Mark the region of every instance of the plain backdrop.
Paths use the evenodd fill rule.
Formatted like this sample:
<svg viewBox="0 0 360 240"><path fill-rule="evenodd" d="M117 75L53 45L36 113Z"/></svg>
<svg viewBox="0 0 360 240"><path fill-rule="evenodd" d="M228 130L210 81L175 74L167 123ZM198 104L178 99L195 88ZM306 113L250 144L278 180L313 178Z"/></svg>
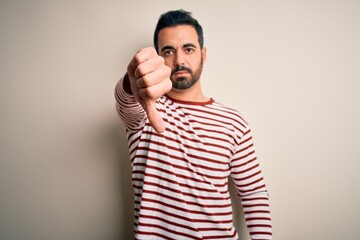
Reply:
<svg viewBox="0 0 360 240"><path fill-rule="evenodd" d="M360 2L356 0L301 0L293 1L269 0L209 1L202 0L184 1L136 0L132 1L0 0L0 240L132 240L133 195L127 145L122 124L115 113L113 90L118 79L124 74L128 61L138 49L152 45L153 31L159 16L165 11L182 8L193 13L203 26L208 56L201 79L207 95L240 111L252 126L257 151L271 198L274 240L359 240L360 208L360 145ZM240 205L237 201L234 205L234 218L242 240L249 239L243 223Z"/></svg>

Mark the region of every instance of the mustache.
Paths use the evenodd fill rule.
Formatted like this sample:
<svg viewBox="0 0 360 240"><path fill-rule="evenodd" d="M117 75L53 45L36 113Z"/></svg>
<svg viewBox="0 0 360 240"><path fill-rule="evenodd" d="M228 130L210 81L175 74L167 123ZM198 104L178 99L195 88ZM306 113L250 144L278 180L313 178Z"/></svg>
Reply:
<svg viewBox="0 0 360 240"><path fill-rule="evenodd" d="M179 71L186 71L190 73L192 73L191 69L187 67L183 66L179 66L175 67L171 72L171 76L172 75Z"/></svg>

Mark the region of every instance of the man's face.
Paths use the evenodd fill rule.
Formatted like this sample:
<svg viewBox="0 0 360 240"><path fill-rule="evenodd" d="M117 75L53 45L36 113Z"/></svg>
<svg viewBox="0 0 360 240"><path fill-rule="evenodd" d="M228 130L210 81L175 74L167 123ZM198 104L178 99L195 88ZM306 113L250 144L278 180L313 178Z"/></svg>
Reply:
<svg viewBox="0 0 360 240"><path fill-rule="evenodd" d="M180 25L173 27L168 27L160 30L158 37L159 55L165 59L165 64L171 68L172 72L170 78L171 79L175 90L184 90L189 88L195 84L200 78L202 70L203 64L206 58L206 48L201 49L198 40L198 36L194 27L187 25Z"/></svg>

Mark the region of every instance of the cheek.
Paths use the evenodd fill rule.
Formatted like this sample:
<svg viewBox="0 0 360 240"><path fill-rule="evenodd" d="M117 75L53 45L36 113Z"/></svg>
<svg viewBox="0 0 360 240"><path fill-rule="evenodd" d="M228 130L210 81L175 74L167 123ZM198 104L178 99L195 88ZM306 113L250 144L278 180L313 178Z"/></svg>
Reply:
<svg viewBox="0 0 360 240"><path fill-rule="evenodd" d="M201 59L197 59L197 60L192 62L192 67L195 71L196 70L200 67L201 67L202 62Z"/></svg>
<svg viewBox="0 0 360 240"><path fill-rule="evenodd" d="M192 62L194 66L198 66L202 63L203 59L202 55L198 55L197 57L196 55L196 59L195 57Z"/></svg>
<svg viewBox="0 0 360 240"><path fill-rule="evenodd" d="M173 61L171 57L167 57L169 58L164 58L165 62L164 60L165 65L171 68L172 70L173 66Z"/></svg>

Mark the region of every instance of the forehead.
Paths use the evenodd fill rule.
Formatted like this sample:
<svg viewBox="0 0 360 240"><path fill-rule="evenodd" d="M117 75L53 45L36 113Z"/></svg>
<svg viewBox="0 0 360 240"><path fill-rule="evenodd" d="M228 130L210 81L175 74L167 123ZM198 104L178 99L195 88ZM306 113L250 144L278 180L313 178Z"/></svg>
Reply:
<svg viewBox="0 0 360 240"><path fill-rule="evenodd" d="M159 48L166 45L174 46L181 45L188 43L191 43L195 45L195 46L199 46L198 37L197 33L195 29L195 28L190 25L181 25L173 27L168 27L161 29L158 35L158 44Z"/></svg>

